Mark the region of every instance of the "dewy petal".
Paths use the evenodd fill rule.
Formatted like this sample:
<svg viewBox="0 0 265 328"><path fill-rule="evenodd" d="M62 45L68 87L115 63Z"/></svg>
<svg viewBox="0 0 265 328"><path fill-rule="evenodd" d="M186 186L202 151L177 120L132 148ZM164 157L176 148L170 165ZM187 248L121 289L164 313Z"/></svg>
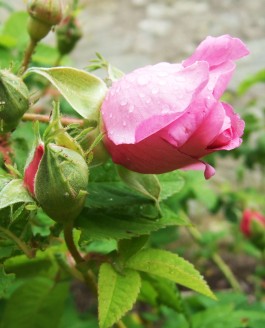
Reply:
<svg viewBox="0 0 265 328"><path fill-rule="evenodd" d="M235 148L239 146L242 142L242 137L244 130L245 124L238 114L234 113L233 108L229 104L223 103L222 104L222 105L225 111L227 117L230 121L230 126L225 129L223 128L221 132L212 142L207 148L213 150L211 151L222 150L230 150Z"/></svg>
<svg viewBox="0 0 265 328"><path fill-rule="evenodd" d="M211 69L210 74L209 82L207 86L208 90L212 92L215 98L218 99L222 96L228 84L231 79L234 72L236 66L234 62L230 61L228 61L224 63Z"/></svg>
<svg viewBox="0 0 265 328"><path fill-rule="evenodd" d="M124 166L130 170L141 173L152 174L158 174L168 172L185 167L188 165L194 164L198 162L198 160L180 152L179 150L159 137L159 135L155 134L136 144L126 144L116 145L106 137L105 141L105 145L110 153L114 162Z"/></svg>
<svg viewBox="0 0 265 328"><path fill-rule="evenodd" d="M205 86L208 81L209 76L208 69L208 64L205 62L196 62L196 63L182 70L175 74L175 78L174 85L168 86L173 94L177 94L178 98L173 102L169 103L167 99L163 99L165 103L160 105L161 110L159 115L150 117L149 119L143 121L137 128L135 135L135 140L138 142L164 128L171 123L181 116L191 103L193 99L196 99L198 95L202 90ZM170 114L169 107L173 105L174 111L174 115Z"/></svg>
<svg viewBox="0 0 265 328"><path fill-rule="evenodd" d="M127 144L140 141L163 128L177 118L187 108L194 97L204 88L208 81L209 75L208 63L204 62L199 62L185 69L180 65L174 64L162 63L137 70L129 74L113 84L108 93L101 110L105 128L109 138L116 144Z"/></svg>
<svg viewBox="0 0 265 328"><path fill-rule="evenodd" d="M209 94L209 96L203 95L195 100L184 114L167 128L161 132L161 136L170 143L176 147L179 147L181 151L191 156L198 158L202 157L209 153L207 146L219 135L225 116L225 112L221 104Z"/></svg>
<svg viewBox="0 0 265 328"><path fill-rule="evenodd" d="M203 60L209 63L210 67L219 65L227 61L232 60L236 60L249 54L248 50L244 44L240 39L231 37L230 35L225 35L218 37L213 37L209 36L198 46L193 55L184 61L183 60L183 65L186 66L192 65L194 62Z"/></svg>

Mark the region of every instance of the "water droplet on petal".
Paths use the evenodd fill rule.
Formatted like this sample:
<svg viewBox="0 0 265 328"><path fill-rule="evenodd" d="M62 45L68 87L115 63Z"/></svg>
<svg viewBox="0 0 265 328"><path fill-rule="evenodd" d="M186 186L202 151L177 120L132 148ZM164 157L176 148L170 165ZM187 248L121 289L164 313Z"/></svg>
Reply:
<svg viewBox="0 0 265 328"><path fill-rule="evenodd" d="M166 114L170 111L170 107L168 105L164 105L162 108L162 112L161 110L162 114Z"/></svg>
<svg viewBox="0 0 265 328"><path fill-rule="evenodd" d="M151 91L152 94L157 94L159 91L158 87L153 87Z"/></svg>
<svg viewBox="0 0 265 328"><path fill-rule="evenodd" d="M141 86L145 85L149 82L149 78L147 76L143 75L141 76L139 76L137 80L138 84Z"/></svg>
<svg viewBox="0 0 265 328"><path fill-rule="evenodd" d="M120 101L120 105L122 106L126 106L128 102L126 101L128 100L124 99Z"/></svg>
<svg viewBox="0 0 265 328"><path fill-rule="evenodd" d="M112 118L113 116L113 114L111 112L109 115L109 118Z"/></svg>
<svg viewBox="0 0 265 328"><path fill-rule="evenodd" d="M184 97L183 93L179 93L178 95L178 99L183 99Z"/></svg>
<svg viewBox="0 0 265 328"><path fill-rule="evenodd" d="M160 79L159 82L160 85L163 86L161 85L166 85L166 80L164 79Z"/></svg>
<svg viewBox="0 0 265 328"><path fill-rule="evenodd" d="M151 98L147 98L146 100L146 104L149 104L151 102Z"/></svg>
<svg viewBox="0 0 265 328"><path fill-rule="evenodd" d="M129 113L132 113L134 110L134 105L130 105L129 108Z"/></svg>
<svg viewBox="0 0 265 328"><path fill-rule="evenodd" d="M123 120L123 126L125 127L127 125L125 120L124 122Z"/></svg>
<svg viewBox="0 0 265 328"><path fill-rule="evenodd" d="M164 77L168 76L168 72L164 71L159 71L157 74L158 77Z"/></svg>

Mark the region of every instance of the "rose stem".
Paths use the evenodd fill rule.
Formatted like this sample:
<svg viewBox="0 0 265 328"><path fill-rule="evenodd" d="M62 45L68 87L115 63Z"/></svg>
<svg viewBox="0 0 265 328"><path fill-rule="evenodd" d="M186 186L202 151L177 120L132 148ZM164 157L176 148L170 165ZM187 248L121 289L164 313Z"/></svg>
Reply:
<svg viewBox="0 0 265 328"><path fill-rule="evenodd" d="M74 222L70 221L64 224L64 237L67 247L75 261L77 266L77 268L83 266L81 265L85 263L85 261L77 249L73 239L73 223ZM83 274L85 281L87 284L95 294L96 296L97 294L97 287L94 276L92 272L93 271L87 271L89 270L85 269L80 271Z"/></svg>
<svg viewBox="0 0 265 328"><path fill-rule="evenodd" d="M223 273L227 280L235 291L242 291L241 287L239 283L233 273L229 267L217 252L213 252L210 257L211 257L212 261L216 264L222 273ZM200 233L197 229L190 227L188 230L193 239L199 244L202 245L202 237Z"/></svg>
<svg viewBox="0 0 265 328"><path fill-rule="evenodd" d="M18 246L25 254L28 258L33 258L34 256L33 252L31 251L25 243L9 230L2 227L0 227L0 231L2 232L8 237L15 242Z"/></svg>
<svg viewBox="0 0 265 328"><path fill-rule="evenodd" d="M27 113L23 115L22 120L25 121L37 121L45 123L49 123L50 119L50 116L48 115L36 114L31 113ZM65 126L69 125L70 124L78 124L81 126L83 125L84 121L85 120L74 118L66 117L62 117L61 119L61 123Z"/></svg>
<svg viewBox="0 0 265 328"><path fill-rule="evenodd" d="M32 56L34 51L37 44L37 42L31 39L28 45L24 54L23 60L21 66L21 70L20 75L22 75L27 69Z"/></svg>
<svg viewBox="0 0 265 328"><path fill-rule="evenodd" d="M77 249L73 239L73 223L71 222L69 222L64 225L64 236L66 244L72 256L77 264L81 263L85 261L82 257Z"/></svg>

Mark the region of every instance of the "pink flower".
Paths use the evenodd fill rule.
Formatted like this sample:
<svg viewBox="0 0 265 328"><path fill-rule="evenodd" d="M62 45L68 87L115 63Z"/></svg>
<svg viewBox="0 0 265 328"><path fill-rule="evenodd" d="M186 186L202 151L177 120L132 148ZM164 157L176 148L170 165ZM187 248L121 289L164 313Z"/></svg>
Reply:
<svg viewBox="0 0 265 328"><path fill-rule="evenodd" d="M230 150L239 146L242 141L241 137L244 129L244 123L229 104L224 103L219 100L225 89L235 69L235 60L241 58L249 53L245 45L238 39L225 35L220 37L207 37L199 46L193 55L180 64L160 63L156 65L140 68L126 75L112 85L103 103L101 111L106 135L104 142L114 162L136 172L157 174L171 171L177 169L203 169L206 178L210 178L215 172L213 167L200 159L205 156L218 150Z"/></svg>
<svg viewBox="0 0 265 328"><path fill-rule="evenodd" d="M256 211L249 209L245 209L247 210L244 210L242 219L240 224L240 228L243 234L248 237L251 237L255 231L253 231L253 224L260 227L260 230L263 230L265 234L265 218L263 215Z"/></svg>

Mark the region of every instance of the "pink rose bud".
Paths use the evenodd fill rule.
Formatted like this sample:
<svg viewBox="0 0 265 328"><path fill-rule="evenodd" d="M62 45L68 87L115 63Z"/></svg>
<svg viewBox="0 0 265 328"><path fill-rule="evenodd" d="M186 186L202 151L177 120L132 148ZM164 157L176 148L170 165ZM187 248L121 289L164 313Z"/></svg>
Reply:
<svg viewBox="0 0 265 328"><path fill-rule="evenodd" d="M32 158L27 166L25 170L24 181L25 186L32 195L37 201L45 212L55 221L60 222L72 221L77 217L83 208L87 193L88 177L88 167L84 158L77 152L67 148L51 143L45 145L41 143L37 146Z"/></svg>
<svg viewBox="0 0 265 328"><path fill-rule="evenodd" d="M136 172L156 174L168 172L177 169L187 169L204 170L205 178L210 178L215 172L213 167L201 160L201 158L218 150L230 150L239 146L242 141L241 137L244 129L244 121L235 113L230 105L219 101L235 69L234 61L250 53L240 39L225 35L216 38L208 37L200 44L193 55L180 64L160 63L156 65L143 67L130 73L113 83L102 105L101 111L106 135L104 142L114 162Z"/></svg>
<svg viewBox="0 0 265 328"><path fill-rule="evenodd" d="M244 235L248 237L252 237L255 233L258 230L262 231L265 236L265 218L263 215L256 211L248 209L247 209L245 210L244 210L242 219L240 225L241 230Z"/></svg>

